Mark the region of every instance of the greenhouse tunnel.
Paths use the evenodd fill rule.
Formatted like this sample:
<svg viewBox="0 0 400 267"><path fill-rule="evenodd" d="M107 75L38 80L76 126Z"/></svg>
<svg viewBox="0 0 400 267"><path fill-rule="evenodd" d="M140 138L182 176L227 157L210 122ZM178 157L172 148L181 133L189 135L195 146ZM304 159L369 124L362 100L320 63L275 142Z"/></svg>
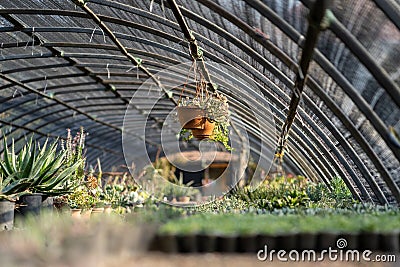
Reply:
<svg viewBox="0 0 400 267"><path fill-rule="evenodd" d="M211 75L221 85L219 91L227 96L234 121L247 119L246 129L252 156L261 160L265 156L260 148L264 142L273 148L276 144L289 111L289 105L294 94L296 77L305 76L304 89L288 139L284 163L284 169L327 183L336 176L341 176L356 198L367 202L400 204L400 143L398 136L400 129L400 6L399 0L322 1L300 0L175 0L92 0L88 1L44 0L0 0L0 127L3 134L15 139L17 149L22 146L33 132L33 138L39 141L49 138L65 137L67 127L76 132L82 126L89 134L87 139L88 161L94 165L98 157L104 169L126 164L123 151L122 132L145 140L149 157L154 159L160 147L161 126L182 96L180 88L165 89L155 86L148 88L142 85L150 78L168 85L171 77L159 75L159 71L192 61L189 42L170 4L176 3L186 24L204 54L204 61L225 64L238 76L254 85L241 87L240 91L230 90L224 83ZM316 26L309 14L312 7L321 3L328 5L321 25ZM274 128L258 124L250 108L255 107L263 114L273 116ZM314 52L307 73L301 73L299 62L307 49ZM321 29L315 47L307 47L307 31L314 28ZM124 127L124 119L127 108L133 104L136 111L129 119L130 128ZM135 132L135 126L145 125L145 137ZM186 74L177 68L175 75L183 80ZM194 89L188 85L186 95L193 95ZM141 90L147 93L135 98L131 97ZM154 97L162 96L153 107ZM245 102L246 95L254 102Z"/></svg>

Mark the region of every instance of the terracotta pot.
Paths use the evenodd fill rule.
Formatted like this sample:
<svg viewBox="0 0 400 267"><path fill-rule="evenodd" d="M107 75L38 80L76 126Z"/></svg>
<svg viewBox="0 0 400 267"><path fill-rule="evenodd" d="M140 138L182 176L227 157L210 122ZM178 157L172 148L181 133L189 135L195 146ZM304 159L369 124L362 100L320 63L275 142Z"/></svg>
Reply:
<svg viewBox="0 0 400 267"><path fill-rule="evenodd" d="M81 217L86 220L89 220L91 216L92 210L93 209L88 209L86 210L82 210L81 213Z"/></svg>
<svg viewBox="0 0 400 267"><path fill-rule="evenodd" d="M97 217L101 216L104 212L104 207L96 207L98 208L93 208L91 213L91 217Z"/></svg>
<svg viewBox="0 0 400 267"><path fill-rule="evenodd" d="M106 205L104 208L104 213L109 215L110 213L111 215L112 209L111 205Z"/></svg>
<svg viewBox="0 0 400 267"><path fill-rule="evenodd" d="M83 210L79 209L71 209L71 217L75 219L81 218L81 211Z"/></svg>
<svg viewBox="0 0 400 267"><path fill-rule="evenodd" d="M180 202L182 202L186 203L190 202L190 197L188 196L182 196L178 198Z"/></svg>
<svg viewBox="0 0 400 267"><path fill-rule="evenodd" d="M206 119L204 119L204 125L203 129L192 129L192 133L195 138L199 140L202 140L211 136L212 136L215 125L215 122L211 122L210 120Z"/></svg>
<svg viewBox="0 0 400 267"><path fill-rule="evenodd" d="M204 110L200 108L196 107L179 106L177 109L178 118L182 128L187 129L201 129L203 128L204 118L203 120L204 114Z"/></svg>

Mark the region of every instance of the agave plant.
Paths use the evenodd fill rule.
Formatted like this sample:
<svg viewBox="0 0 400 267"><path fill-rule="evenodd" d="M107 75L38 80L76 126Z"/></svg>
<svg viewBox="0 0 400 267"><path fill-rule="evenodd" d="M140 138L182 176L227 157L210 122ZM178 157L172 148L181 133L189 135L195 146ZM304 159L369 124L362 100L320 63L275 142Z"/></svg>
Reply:
<svg viewBox="0 0 400 267"><path fill-rule="evenodd" d="M17 197L22 194L27 189L28 183L25 183L21 181L13 181L11 176L7 177L4 178L3 175L0 175L0 200L5 199L10 201L14 201L16 197Z"/></svg>
<svg viewBox="0 0 400 267"><path fill-rule="evenodd" d="M13 196L31 193L45 193L49 195L56 195L68 193L73 190L68 182L69 176L75 172L81 162L79 161L70 166L65 166L64 162L66 157L66 151L57 152L57 139L53 144L49 145L47 139L41 147L35 143L32 138L20 151L18 155L15 152L14 140L12 141L11 148L8 147L6 139L4 137L4 159L0 161L0 174L1 178L0 196Z"/></svg>

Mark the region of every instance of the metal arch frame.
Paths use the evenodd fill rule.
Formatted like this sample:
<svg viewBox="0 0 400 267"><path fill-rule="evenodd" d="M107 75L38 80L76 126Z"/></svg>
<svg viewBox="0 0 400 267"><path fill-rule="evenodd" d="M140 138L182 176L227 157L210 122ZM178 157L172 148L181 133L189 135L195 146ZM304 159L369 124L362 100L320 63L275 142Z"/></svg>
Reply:
<svg viewBox="0 0 400 267"><path fill-rule="evenodd" d="M21 130L23 130L29 133L35 133L43 137L47 137L57 139L57 138L62 139L67 139L56 135L48 134L43 133L35 129L31 129L31 128L15 124L7 122L7 121L0 120L0 123L6 125L17 128ZM102 150L116 155L120 155L121 154L117 152L103 147L98 146L88 143L87 146L92 147L98 150ZM21 136L20 138L16 139L17 142L24 137ZM0 152L1 154L3 150L1 150Z"/></svg>
<svg viewBox="0 0 400 267"><path fill-rule="evenodd" d="M355 89L333 65L317 50L315 50L314 59L322 68L341 88L359 109L365 117L371 119L370 122L381 137L397 158L400 161L400 152L389 140L387 134L387 129L385 128L383 123L377 115L370 108L364 99L359 95ZM292 40L297 43L301 43L301 35L290 25L264 4L256 0L245 0L247 4L248 4L257 10L261 14L268 19ZM377 157L375 153L373 154Z"/></svg>
<svg viewBox="0 0 400 267"><path fill-rule="evenodd" d="M99 16L92 11L86 4L84 1L79 1L71 0L76 4L83 10L84 10L87 15L105 32L115 45L119 48L120 52L124 55L139 69L150 77L164 93L165 98L170 99L176 106L177 104L174 99L169 96L168 91L164 87L157 77L153 75L148 71L146 67L144 67L138 59L129 53L113 32L108 27L103 21L112 22L114 21L109 21L105 20L105 16ZM120 19L115 20L120 22Z"/></svg>
<svg viewBox="0 0 400 267"><path fill-rule="evenodd" d="M367 154L382 175L382 176L387 177L384 179L389 186L390 188L390 183L394 184L392 183L394 182L390 179L390 175L386 172L388 171L382 169L382 164L381 164L379 159L376 155L372 150L366 152L373 152L371 153ZM315 87L315 83L311 84L314 89L314 93L317 93L324 94L323 90L316 90ZM340 117L344 117L340 120L344 121L343 120L349 119L340 112L337 116ZM289 57L283 58L285 59L280 58L280 60L284 63L291 59ZM364 142L360 142L361 138L356 138L358 143L362 143ZM209 3L211 1L206 0L200 1ZM391 190L396 190L393 186ZM354 128L350 130L354 130L356 131L357 130L353 127ZM366 145L368 145L365 141L366 140L363 140ZM324 69L325 69L323 65L322 67ZM364 144L361 146L366 146ZM287 66L290 67L291 65ZM332 101L329 102L333 103ZM198 19L197 22L199 22ZM335 111L334 114L336 114Z"/></svg>
<svg viewBox="0 0 400 267"><path fill-rule="evenodd" d="M371 199L368 197L369 195L365 189L363 190L363 186L364 185L360 184L357 180L355 181L361 189L361 191L363 191L367 198ZM348 168L350 168L349 166L345 166L348 171L349 169L350 173L353 173L352 177L356 177L354 173ZM343 160L340 162L344 165L345 165L345 161ZM280 111L276 110L275 111L276 113L280 113ZM321 138L323 138L326 136L322 135ZM313 123L309 121L310 125L311 124ZM274 99L277 100L273 103L277 103L275 102L279 100ZM283 107L284 107L283 103L282 106ZM274 108L273 105L272 108ZM282 116L284 116L283 114ZM327 154L329 154L328 152ZM321 131L320 132L321 134Z"/></svg>
<svg viewBox="0 0 400 267"><path fill-rule="evenodd" d="M31 32L25 32L22 30L25 27L16 20L9 14L5 13L5 14L1 12L2 10L1 8L0 11L0 15L2 16L14 25L15 28L19 29L23 32L29 36L34 40L36 39L38 41L35 43L42 43L40 38L35 35L33 35L33 28ZM71 65L76 66L76 62L72 59L67 57L62 57L62 51L59 51L53 47L51 47L47 46L46 48L52 53L53 53L55 57L60 56L65 60L71 64ZM85 73L90 77L90 71L84 68L77 66L77 68L81 71ZM112 88L108 87L106 86L108 85L102 85L104 86L112 91L117 98L119 98L119 96L118 92L112 90ZM102 84L100 80L96 77L92 77L94 80L100 84Z"/></svg>
<svg viewBox="0 0 400 267"><path fill-rule="evenodd" d="M382 170L381 166L380 168L379 165L379 159L374 152L373 154L367 154L372 156L368 156L371 158L372 157L373 159L371 160L375 163L373 164L376 165L378 169ZM387 176L384 172L383 175L384 176L388 177ZM360 143L360 141L358 138L357 142ZM280 59L283 61L281 62L285 62L285 60ZM387 134L382 135L385 136L387 139L386 135ZM325 69L324 65L323 67L322 65L323 69ZM346 118L348 117L344 116L342 117ZM394 153L396 151L395 149ZM323 92L322 90L321 92ZM373 123L372 121L371 123ZM354 128L353 130L355 130ZM376 114L375 115L376 117Z"/></svg>
<svg viewBox="0 0 400 267"><path fill-rule="evenodd" d="M383 12L400 31L400 14L399 7L396 8L396 7L392 5L396 3L394 3L389 0L373 0L377 7L379 7Z"/></svg>
<svg viewBox="0 0 400 267"><path fill-rule="evenodd" d="M368 192L366 191L364 187L357 178L356 174L353 171L351 167L346 162L338 151L336 151L334 146L331 146L331 148L335 154L339 159L341 163L349 173L350 173L353 180L357 185L358 187L363 193L365 195L370 199ZM305 118L307 122L313 128L326 143L330 143L330 142L322 132L317 130L319 128L315 126L312 120L307 120L307 117L305 112L300 110L301 113L303 113L303 119ZM285 105L280 102L280 100L271 95L268 91L264 90L264 94L268 96L268 98L273 98L275 102L273 103L275 104L279 103L281 105L281 109L280 110L276 109L272 104L271 107L275 113L281 113L281 111L284 106ZM346 145L344 149L347 153L347 149L351 149L346 140L345 143ZM344 178L346 182L350 186L350 182L346 180L346 178ZM325 124L326 122L325 123L322 117L321 121ZM333 135L337 138L338 138L334 132ZM319 141L315 139L317 144ZM318 107L315 110L319 111ZM310 135L313 136L312 132ZM261 85L259 85L262 89ZM233 79L235 78L230 77ZM314 109L313 112L315 113Z"/></svg>
<svg viewBox="0 0 400 267"><path fill-rule="evenodd" d="M99 83L100 80L101 82L101 84L106 86L110 87L104 80L101 80L98 76L93 83L94 84ZM66 54L63 55L64 58L68 58L70 61L77 62L72 60L72 57L77 57L77 55L73 55L71 52L70 55ZM119 59L120 61L122 56L113 55L107 56L103 55L103 56L99 58L105 58L105 57L109 58L118 57L118 61ZM49 91L51 89L63 88L66 86L64 85L56 85L58 86L54 86L48 87ZM124 100L124 103L128 103L129 101L124 98L119 94L118 93L118 98ZM78 64L74 64L74 66L82 66L85 64L80 63ZM75 85L75 86L83 85L83 83L79 84L79 83ZM151 73L146 69L145 69L146 73ZM158 123L159 121L158 122L155 118L151 118L154 120ZM22 58L25 56L23 55L19 57ZM88 69L84 68L84 72L85 71ZM89 82L85 84L90 84L90 82ZM111 90L115 92L117 90ZM68 85L70 86L74 86L74 85ZM162 87L161 89L165 91ZM115 88L116 87L111 87L113 88ZM55 49L53 48L52 48L53 50ZM173 101L175 100L170 100Z"/></svg>
<svg viewBox="0 0 400 267"><path fill-rule="evenodd" d="M65 67L69 67L73 66L69 63L59 63L57 64L41 65L41 67L36 66L32 66L28 67L20 68L18 70L12 69L3 71L0 73L7 74L11 74L17 72L29 71L34 70L41 69L56 68Z"/></svg>
<svg viewBox="0 0 400 267"><path fill-rule="evenodd" d="M37 95L41 96L55 102L81 114L88 118L88 119L104 125L118 131L122 130L114 126L98 120L90 115L56 98L51 97L44 93L30 87L18 81L13 78L7 76L7 74L0 73L0 78L1 78L16 85L34 93Z"/></svg>
<svg viewBox="0 0 400 267"><path fill-rule="evenodd" d="M53 137L51 138L57 137L57 135L53 135L47 134L47 135L41 132L40 129L54 122L60 120L58 119L59 120L49 121L48 121L43 124L36 126L36 128L32 128L24 126L21 126L13 123L1 121L2 123L10 126L15 127L19 129L28 129L32 132L39 134L39 135ZM21 136L20 137L15 139L16 143L17 142L23 138L25 137ZM111 153L120 155L122 153L119 153L112 150L108 150L114 152ZM70 115L69 116L65 116L62 118L66 118L70 117ZM110 131L105 131L109 133L109 134L113 134L114 133L110 133ZM33 123L31 122L30 122L26 124ZM98 138L101 139L100 135ZM95 145L91 145L92 147ZM64 139L66 138L61 138Z"/></svg>
<svg viewBox="0 0 400 267"><path fill-rule="evenodd" d="M28 102L36 101L36 99L32 98L18 103L13 104L15 105L10 105L7 109L1 110L4 112L15 107L16 106L23 104L30 103ZM123 105L116 103L110 103L106 104L103 104L103 106L110 106ZM18 119L22 118L30 114L29 112L28 112L18 116ZM51 104L50 104L44 107L40 107L39 109L50 107L51 107L58 104L55 103ZM85 105L79 106L80 108L83 107L89 107L96 106L95 104L91 104L89 105ZM41 119L41 117L37 117L40 119ZM66 101L66 102L70 101L71 102L70 100ZM104 111L104 109L100 110L103 111ZM66 109L64 110L68 110L70 109ZM38 109L34 110L37 111L37 110Z"/></svg>
<svg viewBox="0 0 400 267"><path fill-rule="evenodd" d="M48 121L48 122L40 126L41 127L47 126L47 125L60 120L58 117L57 119L52 121ZM30 121L29 123L28 121L28 124L31 123L37 119L40 119L44 117L43 115L42 117L38 118L35 119ZM67 115L62 118L68 118L72 115ZM60 111L64 111L69 109L63 109ZM109 114L107 115L111 115L113 114ZM320 172L319 172L320 174L322 173ZM318 164L321 165L323 164ZM323 176L322 174L321 176Z"/></svg>
<svg viewBox="0 0 400 267"><path fill-rule="evenodd" d="M329 27L334 34L341 40L352 53L369 71L375 79L392 99L393 102L400 108L400 87L395 84L390 78L387 72L381 67L375 61L364 46L345 28L343 24L336 19L335 19L330 22ZM310 7L310 0L300 0L306 7Z"/></svg>
<svg viewBox="0 0 400 267"><path fill-rule="evenodd" d="M50 115L53 115L60 112L64 112L67 110L71 110L69 109L62 109L62 110L55 113L48 113L38 117L36 117L28 122L28 124L44 118ZM60 120L60 118L57 118L53 120L48 122L41 127L43 127ZM85 107L90 107L97 106L97 104L92 104L88 105L84 105L78 107L80 108ZM72 114L70 114L63 117L61 118L68 118L74 115ZM34 99L31 99L26 101L23 103L27 103L31 101L34 101ZM151 143L148 144L157 146L157 144ZM82 121L86 119L81 119L83 120L79 120L77 121ZM68 100L71 101L77 101L75 100ZM112 104L116 104L114 103L109 103ZM145 142L147 142L146 139ZM103 126L105 125L100 125ZM7 108L6 110L8 110ZM19 117L18 119L20 119ZM37 129L39 129L38 127Z"/></svg>
<svg viewBox="0 0 400 267"><path fill-rule="evenodd" d="M336 113L335 111L340 108L332 101L326 101L326 94L322 91L315 90L312 88L313 91L333 113L344 125L349 132L350 132L352 136L363 150L382 176L383 181L384 181L390 190L396 198L399 203L400 201L400 190L399 188L391 177L387 170L380 159L373 150L363 135L357 130L355 126L350 120L346 115L346 117L342 117L341 113ZM314 86L318 84L314 81L309 83ZM311 76L309 79L312 80Z"/></svg>
<svg viewBox="0 0 400 267"><path fill-rule="evenodd" d="M181 40L169 34L163 32L141 24L130 22L112 17L106 16L99 16L100 19L104 21L122 25L128 27L133 27L156 35L177 43ZM250 55L257 57L261 64L272 72L284 82L288 86L290 86L291 82L289 78L280 71L276 69L270 62L266 60L261 56L254 52L252 48L236 38L231 39L235 41L235 45L249 51L253 51ZM3 10L14 14L25 14L48 15L66 15L86 18L83 13L74 11L47 10L39 10L31 9L27 10L15 9L7 9ZM36 27L35 30L37 33L42 31L47 27ZM0 15L5 12L0 11ZM118 38L118 34L114 34Z"/></svg>
<svg viewBox="0 0 400 267"><path fill-rule="evenodd" d="M347 164L338 151L335 151L334 152L339 159L341 163L351 175L354 181L358 186L365 196L370 199L369 195L368 193L360 182L356 179L353 178L356 177L356 176L349 165L345 165ZM321 131L316 131L318 132L320 136L325 142L330 143L330 142ZM318 129L317 127L313 125L313 121L311 120L307 120L307 117L305 117L307 121L314 129ZM274 108L276 107L272 106L270 108L274 109L275 113L281 113L282 108L280 110ZM316 140L316 144L320 142L318 140L314 139L314 135L312 133L311 136L314 140ZM280 102L280 100L275 98L275 104L279 102ZM280 103L283 108L285 104ZM331 146L331 149L334 150L334 146ZM270 93L266 92L267 96ZM347 182L348 185L350 185L350 182ZM341 170L341 168L338 169Z"/></svg>
<svg viewBox="0 0 400 267"><path fill-rule="evenodd" d="M375 161L373 158L372 162L376 165L379 172L383 175L385 179L384 179L386 183L394 194L399 196L396 197L398 201L400 200L399 191L398 189L390 178L390 176L387 172L386 170L382 169L383 165L380 163L379 162L379 157L378 159L375 155ZM367 153L370 159L371 158L370 154ZM357 142L360 142L358 139ZM205 26L204 23L203 26ZM285 63L284 60L283 63ZM370 180L373 181L373 179ZM373 152L372 149L371 151ZM211 25L210 23L209 25ZM336 114L335 112L334 114ZM366 152L368 152L367 150ZM364 150L365 152L365 149Z"/></svg>

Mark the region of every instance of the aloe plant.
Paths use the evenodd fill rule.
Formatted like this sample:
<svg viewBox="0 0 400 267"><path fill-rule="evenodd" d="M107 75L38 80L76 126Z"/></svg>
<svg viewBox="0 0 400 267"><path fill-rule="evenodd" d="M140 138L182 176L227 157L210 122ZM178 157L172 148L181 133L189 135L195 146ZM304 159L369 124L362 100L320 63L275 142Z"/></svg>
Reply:
<svg viewBox="0 0 400 267"><path fill-rule="evenodd" d="M49 195L57 195L67 193L74 189L68 183L69 176L75 172L81 162L79 160L70 166L65 166L66 151L57 152L57 141L49 145L47 139L42 147L33 142L33 138L22 148L18 154L15 153L14 139L10 148L7 144L6 138L4 138L4 159L0 161L0 174L2 178L0 196L13 196L30 193L45 193Z"/></svg>

